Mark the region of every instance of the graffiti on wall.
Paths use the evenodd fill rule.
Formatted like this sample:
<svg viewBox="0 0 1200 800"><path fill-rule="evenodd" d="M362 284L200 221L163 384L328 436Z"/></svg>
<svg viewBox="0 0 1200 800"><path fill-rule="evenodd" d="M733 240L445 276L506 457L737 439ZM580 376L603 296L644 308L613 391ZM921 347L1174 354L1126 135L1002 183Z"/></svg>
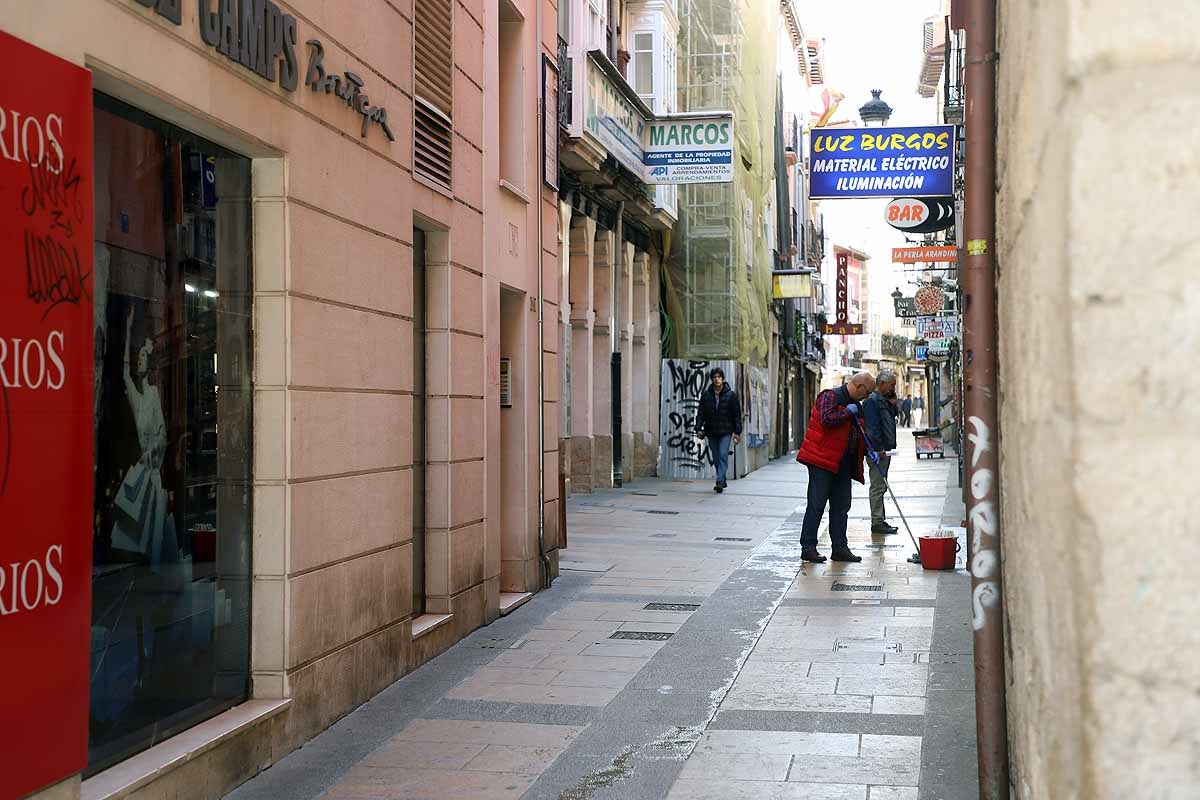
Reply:
<svg viewBox="0 0 1200 800"><path fill-rule="evenodd" d="M747 443L749 448L764 448L768 446L771 426L770 410L769 371L766 367L747 367L749 390L745 403L747 416L746 424Z"/></svg>
<svg viewBox="0 0 1200 800"><path fill-rule="evenodd" d="M728 377L736 374L736 364L732 361L697 361L678 359L664 359L662 363L662 399L660 413L661 446L660 451L659 476L665 477L691 479L710 476L713 460L707 440L697 436L695 424L700 398L707 386L709 370L719 366Z"/></svg>

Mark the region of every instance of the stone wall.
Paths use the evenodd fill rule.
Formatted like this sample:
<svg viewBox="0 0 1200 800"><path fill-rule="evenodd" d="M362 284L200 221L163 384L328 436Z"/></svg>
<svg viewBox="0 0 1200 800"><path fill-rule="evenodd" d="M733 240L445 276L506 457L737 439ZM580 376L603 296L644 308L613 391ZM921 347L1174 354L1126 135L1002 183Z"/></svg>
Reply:
<svg viewBox="0 0 1200 800"><path fill-rule="evenodd" d="M1200 671L1200 632L1196 631L1193 565L1200 554L1200 518L1192 511L1195 435L1180 411L1200 386L1194 366L1200 343L1194 308L1200 297L1200 241L1194 232L1200 197L1195 178L1200 161L1196 124L1200 114L1200 21L1191 2L1173 0L1147 7L1115 2L1045 4L1024 1L1002 4L999 23L998 254L1000 285L1002 493L1009 643L1008 705L1014 797L1027 798L1192 797L1200 783Z"/></svg>

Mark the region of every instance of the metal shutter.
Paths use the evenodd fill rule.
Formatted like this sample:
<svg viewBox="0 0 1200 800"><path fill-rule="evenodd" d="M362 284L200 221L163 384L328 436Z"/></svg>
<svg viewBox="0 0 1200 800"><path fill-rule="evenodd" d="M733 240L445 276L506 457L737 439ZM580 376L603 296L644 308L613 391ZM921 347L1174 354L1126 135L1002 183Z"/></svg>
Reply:
<svg viewBox="0 0 1200 800"><path fill-rule="evenodd" d="M452 0L415 0L414 7L414 170L419 174L448 188L451 182L452 130Z"/></svg>

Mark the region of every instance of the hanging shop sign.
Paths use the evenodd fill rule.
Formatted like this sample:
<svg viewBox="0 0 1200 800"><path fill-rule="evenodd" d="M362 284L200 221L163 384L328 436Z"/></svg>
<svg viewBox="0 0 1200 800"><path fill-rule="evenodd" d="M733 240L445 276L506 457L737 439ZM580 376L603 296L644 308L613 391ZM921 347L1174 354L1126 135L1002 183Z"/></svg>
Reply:
<svg viewBox="0 0 1200 800"><path fill-rule="evenodd" d="M930 233L944 230L955 224L956 215L954 197L920 198L907 197L894 199L884 208L884 218L890 226L908 233Z"/></svg>
<svg viewBox="0 0 1200 800"><path fill-rule="evenodd" d="M910 264L929 262L956 262L958 255L958 249L954 246L923 246L925 247L893 248L892 253L892 262Z"/></svg>
<svg viewBox="0 0 1200 800"><path fill-rule="evenodd" d="M931 284L922 286L916 291L913 300L915 309L918 315L931 315L936 314L944 309L946 300L944 291L939 287Z"/></svg>
<svg viewBox="0 0 1200 800"><path fill-rule="evenodd" d="M298 33L296 17L285 13L270 0L198 0L199 10L197 17L201 38L206 45L287 92L295 91L299 84ZM323 61L324 49L320 40L310 39L305 83L312 91L335 94L362 117L359 137L365 138L371 125L377 125L389 142L396 140L389 126L386 108L372 105L362 77L351 71L327 74ZM182 0L134 0L139 4L178 26L182 26Z"/></svg>
<svg viewBox="0 0 1200 800"><path fill-rule="evenodd" d="M93 137L91 72L0 31L0 62L37 80L6 80L0 91L0 207L0 252L8 267L0 272L0 644L0 685L5 689L0 706L0 797L21 797L83 769L87 762L93 469Z"/></svg>
<svg viewBox="0 0 1200 800"><path fill-rule="evenodd" d="M936 317L926 316L916 317L916 326L919 337L928 340L932 343L935 339L939 339L948 341L958 335L958 318L951 316L940 316Z"/></svg>
<svg viewBox="0 0 1200 800"><path fill-rule="evenodd" d="M855 335L862 334L864 329L862 323L851 323L849 316L848 287L848 268L849 254L842 252L836 252L836 287L835 310L835 323L826 323L824 331L825 335Z"/></svg>
<svg viewBox="0 0 1200 800"><path fill-rule="evenodd" d="M928 356L928 346L923 345L915 346L915 360L922 361L926 360Z"/></svg>
<svg viewBox="0 0 1200 800"><path fill-rule="evenodd" d="M559 84L559 69L547 55L543 54L542 61L542 79L541 134L543 141L543 154L542 177L545 187L558 192L559 140L558 134Z"/></svg>
<svg viewBox="0 0 1200 800"><path fill-rule="evenodd" d="M587 95L584 132L595 140L623 166L647 184L729 183L733 181L733 112L719 112L657 116L635 95L631 95L623 78L600 51L591 51L587 60Z"/></svg>
<svg viewBox="0 0 1200 800"><path fill-rule="evenodd" d="M899 318L913 318L919 316L915 306L915 300L911 297L894 297L894 315Z"/></svg>
<svg viewBox="0 0 1200 800"><path fill-rule="evenodd" d="M841 130L814 128L810 133L811 172L810 195L811 199L833 199L875 197L893 197L899 193L909 197L940 197L953 195L954 155L954 125L935 125L929 126Z"/></svg>
<svg viewBox="0 0 1200 800"><path fill-rule="evenodd" d="M806 272L802 273L791 271L773 273L773 299L807 298L812 296L812 274Z"/></svg>

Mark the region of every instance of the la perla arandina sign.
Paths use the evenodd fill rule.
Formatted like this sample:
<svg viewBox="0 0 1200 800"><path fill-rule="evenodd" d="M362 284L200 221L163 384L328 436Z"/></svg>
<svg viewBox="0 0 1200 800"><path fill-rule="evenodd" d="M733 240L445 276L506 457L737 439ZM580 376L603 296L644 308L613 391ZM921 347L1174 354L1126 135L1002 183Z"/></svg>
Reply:
<svg viewBox="0 0 1200 800"><path fill-rule="evenodd" d="M288 92L294 91L300 83L300 48L296 16L284 13L272 0L190 0L196 4L198 24L201 38L205 44ZM362 117L360 136L365 138L371 125L377 125L389 142L395 139L390 128L386 109L371 104L363 78L348 69L340 74L327 73L324 62L325 50L319 39L307 39L308 62L305 72L305 84L315 92L335 94ZM177 25L183 25L183 0L135 0L140 5Z"/></svg>
<svg viewBox="0 0 1200 800"><path fill-rule="evenodd" d="M87 71L0 31L0 63L24 78L0 83L0 315L0 688L0 798L20 797L81 770L87 762L93 485L93 140L91 74Z"/></svg>

